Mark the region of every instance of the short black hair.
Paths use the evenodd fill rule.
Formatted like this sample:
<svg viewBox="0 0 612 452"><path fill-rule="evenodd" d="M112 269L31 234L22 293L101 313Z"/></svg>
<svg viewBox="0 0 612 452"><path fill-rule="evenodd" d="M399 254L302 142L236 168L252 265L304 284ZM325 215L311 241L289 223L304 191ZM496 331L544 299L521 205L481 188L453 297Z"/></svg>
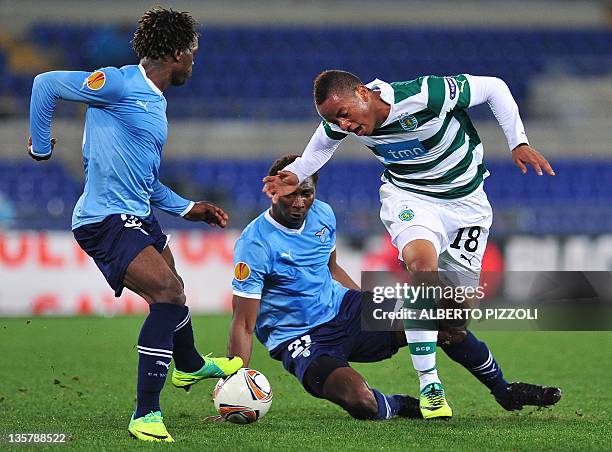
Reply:
<svg viewBox="0 0 612 452"><path fill-rule="evenodd" d="M199 35L196 29L197 24L193 17L187 12L180 12L158 6L146 12L139 21L139 25L133 36L132 43L133 48L139 58L161 59L167 56L173 56L178 52L190 50L196 42Z"/></svg>
<svg viewBox="0 0 612 452"><path fill-rule="evenodd" d="M297 154L290 154L283 156L276 160L272 165L269 170L268 175L272 176L277 174L278 172L282 170L287 166L295 161L300 156ZM318 171L309 177L311 177L315 186L316 186L319 178Z"/></svg>
<svg viewBox="0 0 612 452"><path fill-rule="evenodd" d="M321 105L328 98L330 94L335 93L342 94L354 91L358 86L363 84L359 77L349 72L340 70L326 70L318 75L314 81L314 88L313 93L316 105Z"/></svg>

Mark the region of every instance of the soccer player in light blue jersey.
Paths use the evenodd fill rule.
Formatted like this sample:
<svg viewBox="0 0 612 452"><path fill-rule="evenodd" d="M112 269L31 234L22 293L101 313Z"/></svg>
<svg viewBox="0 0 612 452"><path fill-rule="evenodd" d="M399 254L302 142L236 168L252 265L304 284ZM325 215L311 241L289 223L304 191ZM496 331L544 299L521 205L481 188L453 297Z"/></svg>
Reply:
<svg viewBox="0 0 612 452"><path fill-rule="evenodd" d="M228 349L229 354L241 357L247 366L251 356L253 330L260 343L264 344L273 358L282 361L284 368L294 375L311 395L336 403L357 419L389 419L393 417L426 418L418 399L405 395L386 395L370 387L362 376L349 366L349 362L377 362L391 357L402 347L409 345L401 322L391 331L368 331L362 328L362 312L367 319L371 294L360 291L359 287L338 264L336 258L336 220L330 205L315 199L318 176L316 172L304 179L292 193L282 196L244 229L234 248L233 313ZM507 383L497 363L483 372L481 362L494 362L489 349L470 332L466 330L465 339L470 345L469 352L459 343L445 343L442 347L449 357L465 367L487 387L500 385L508 394L506 398L492 393L505 409L520 409L525 405L547 406L556 403L561 397L560 389L521 383ZM297 159L298 155L288 155L275 162L268 174L274 175ZM394 310L396 300L388 300L390 306L380 305L385 310ZM507 390L513 385L521 390Z"/></svg>
<svg viewBox="0 0 612 452"><path fill-rule="evenodd" d="M303 181L295 192L280 199L245 228L234 248L233 315L228 351L234 356L240 356L247 365L251 355L253 329L260 342L264 344L273 358L282 361L285 369L294 374L312 396L329 400L341 406L352 416L359 419L388 419L397 415L420 418L418 399L403 395L386 395L370 387L360 374L348 365L348 361L376 362L391 357L406 341L403 331L361 332L361 290L336 261L336 219L330 205L315 199L317 173ZM273 175L296 159L298 155L288 155L276 161L269 172Z"/></svg>
<svg viewBox="0 0 612 452"><path fill-rule="evenodd" d="M192 326L181 279L176 270L168 240L151 211L151 206L191 221L202 221L214 226L226 227L228 217L222 209L206 201L193 202L180 196L160 182L158 174L163 148L167 135L166 100L162 92L170 86L183 85L191 76L199 37L194 20L188 13L158 8L145 12L133 37L133 46L141 63L120 68L108 67L91 72L71 71L56 71L40 74L34 80L31 97L29 155L36 160L48 160L57 141L50 137L51 119L58 99L88 104L82 147L85 173L85 188L75 207L72 220L72 230L80 246L92 257L117 296L127 287L144 298L150 306L150 312L141 329L138 341L138 365L137 406L128 428L130 434L138 440L173 442L163 422L159 400L172 357L175 362L172 379L174 385L187 390L201 379L227 376L243 366L240 358L203 358L195 349Z"/></svg>

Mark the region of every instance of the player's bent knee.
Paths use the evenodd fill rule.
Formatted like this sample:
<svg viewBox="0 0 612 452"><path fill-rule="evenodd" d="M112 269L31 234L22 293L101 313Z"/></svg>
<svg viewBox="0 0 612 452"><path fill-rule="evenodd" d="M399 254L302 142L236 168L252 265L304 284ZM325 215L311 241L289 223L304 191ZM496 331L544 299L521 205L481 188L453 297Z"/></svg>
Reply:
<svg viewBox="0 0 612 452"><path fill-rule="evenodd" d="M182 285L178 279L172 275L172 277L165 278L163 281L160 281L158 286L152 295L155 302L168 303L182 306L186 303L186 299Z"/></svg>
<svg viewBox="0 0 612 452"><path fill-rule="evenodd" d="M433 243L427 240L418 239L408 242L402 249L402 257L409 271L418 272L437 271L438 267L438 253Z"/></svg>
<svg viewBox="0 0 612 452"><path fill-rule="evenodd" d="M438 259L436 253L414 253L406 250L403 254L405 264L409 271L416 272L434 272L438 270Z"/></svg>

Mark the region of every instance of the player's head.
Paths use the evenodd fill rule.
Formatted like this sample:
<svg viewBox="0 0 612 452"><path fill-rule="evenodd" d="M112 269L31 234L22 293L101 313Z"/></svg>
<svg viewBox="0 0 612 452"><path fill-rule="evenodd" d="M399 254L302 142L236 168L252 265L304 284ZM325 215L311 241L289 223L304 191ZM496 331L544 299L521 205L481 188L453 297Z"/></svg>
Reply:
<svg viewBox="0 0 612 452"><path fill-rule="evenodd" d="M373 91L366 87L358 77L349 72L338 70L327 70L318 75L314 82L314 97L317 110L322 118L328 122L339 126L342 130L359 135L370 135L374 130L386 117L381 118L377 103L380 99Z"/></svg>
<svg viewBox="0 0 612 452"><path fill-rule="evenodd" d="M181 85L192 75L192 69L195 54L198 48L198 38L199 34L196 29L196 22L189 13L156 7L144 13L139 21L139 25L134 34L132 42L133 48L140 59L155 60L169 65L171 72L171 84L176 86Z"/></svg>
<svg viewBox="0 0 612 452"><path fill-rule="evenodd" d="M315 173L303 181L294 192L288 195L280 197L278 202L271 207L271 216L278 222L284 226L293 229L299 229L302 225L307 214L315 199L316 191L316 187L318 180L318 173ZM290 154L282 157L274 162L269 171L268 175L275 175L289 164L293 163L298 156L297 154Z"/></svg>

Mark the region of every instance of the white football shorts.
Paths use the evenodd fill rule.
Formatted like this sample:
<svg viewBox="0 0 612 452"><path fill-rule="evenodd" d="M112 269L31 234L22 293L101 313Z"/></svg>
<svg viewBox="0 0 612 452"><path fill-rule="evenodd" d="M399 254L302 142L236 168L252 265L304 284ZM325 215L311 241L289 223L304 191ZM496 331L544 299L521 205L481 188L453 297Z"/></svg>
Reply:
<svg viewBox="0 0 612 452"><path fill-rule="evenodd" d="M478 284L482 262L492 220L492 210L487 197L481 185L476 191L463 198L452 200L441 200L412 193L401 189L387 182L380 189L381 208L380 217L391 237L393 244L398 250L399 259L402 259L402 250L409 243L418 239L428 240L433 244L439 257L438 265L439 270L459 273L463 274L462 285L467 282L463 278L470 275L474 280L472 284Z"/></svg>

